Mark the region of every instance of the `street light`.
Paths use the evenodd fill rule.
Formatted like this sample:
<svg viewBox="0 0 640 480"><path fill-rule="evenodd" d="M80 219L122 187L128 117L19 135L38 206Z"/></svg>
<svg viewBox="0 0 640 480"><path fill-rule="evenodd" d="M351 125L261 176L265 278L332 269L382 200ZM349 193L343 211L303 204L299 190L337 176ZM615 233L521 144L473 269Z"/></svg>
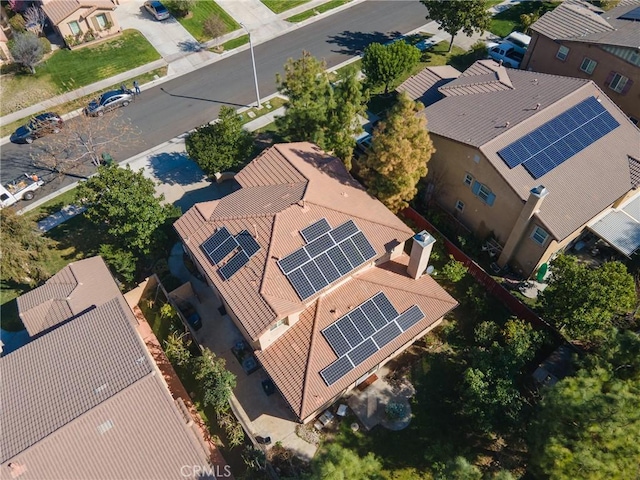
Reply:
<svg viewBox="0 0 640 480"><path fill-rule="evenodd" d="M255 86L257 103L257 109L261 108L260 96L259 94L257 74L256 68L255 61L253 46L251 38L251 34L247 27L242 23L239 25L247 32L249 39L251 55L253 70Z"/></svg>

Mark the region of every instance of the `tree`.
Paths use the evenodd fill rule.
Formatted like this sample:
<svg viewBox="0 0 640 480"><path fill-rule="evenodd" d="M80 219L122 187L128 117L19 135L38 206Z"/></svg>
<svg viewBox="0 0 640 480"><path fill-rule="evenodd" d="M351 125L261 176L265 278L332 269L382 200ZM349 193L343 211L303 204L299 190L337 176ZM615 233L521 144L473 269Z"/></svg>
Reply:
<svg viewBox="0 0 640 480"><path fill-rule="evenodd" d="M167 357L172 364L182 367L187 366L192 359L191 353L189 348L191 341L187 340L185 344L184 333L171 332L164 342L164 350Z"/></svg>
<svg viewBox="0 0 640 480"><path fill-rule="evenodd" d="M391 85L404 73L410 70L419 62L421 53L416 47L409 44L404 41L397 41L388 45L384 45L377 43L372 43L365 48L362 60L362 70L365 74L369 83L373 86L384 86L384 93L388 94Z"/></svg>
<svg viewBox="0 0 640 480"><path fill-rule="evenodd" d="M236 384L236 378L234 374L225 369L225 359L216 357L214 353L205 348L202 355L195 360L195 374L196 378L200 383L200 387L203 393L203 402L205 406L212 406L218 415L220 415L228 410L232 391Z"/></svg>
<svg viewBox="0 0 640 480"><path fill-rule="evenodd" d="M428 11L428 15L427 19L434 20L440 24L439 28L451 35L451 39L449 47L450 52L456 35L461 29L467 36L471 36L475 33L481 33L489 28L491 15L484 0L421 0L421 3L427 7Z"/></svg>
<svg viewBox="0 0 640 480"><path fill-rule="evenodd" d="M583 369L574 377L566 378L547 390L540 404L540 408L530 432L530 446L532 466L535 471L551 478L562 480L581 478L598 479L621 478L637 478L640 458L640 409L637 402L640 397L640 382L636 380L624 380L615 377L601 367L591 370Z"/></svg>
<svg viewBox="0 0 640 480"><path fill-rule="evenodd" d="M9 43L9 49L15 61L20 64L29 69L32 74L35 74L35 66L43 57L44 53L42 44L36 35L31 32L25 32L21 33L16 33L13 38Z"/></svg>
<svg viewBox="0 0 640 480"><path fill-rule="evenodd" d="M93 223L97 230L108 233L112 238L115 247L143 254L149 251L159 228L172 213L175 208L171 205L163 205L164 196L155 196L155 183L144 176L142 170L135 172L129 167L121 168L116 165L99 166L96 175L79 184L76 193L76 203L87 207L85 215L88 220Z"/></svg>
<svg viewBox="0 0 640 480"><path fill-rule="evenodd" d="M0 246L0 268L3 279L12 281L21 284L25 283L33 285L49 277L50 273L47 267L47 260L53 247L51 240L41 234L33 222L17 214L10 208L0 209Z"/></svg>
<svg viewBox="0 0 640 480"><path fill-rule="evenodd" d="M116 272L117 276L121 277L125 284L131 284L134 279L137 266L137 260L135 256L131 251L115 247L114 245L104 244L99 247L99 253L106 263L110 267Z"/></svg>
<svg viewBox="0 0 640 480"><path fill-rule="evenodd" d="M26 9L24 13L25 25L28 30L32 32L37 36L39 36L42 34L47 18L43 10L38 6L33 5Z"/></svg>
<svg viewBox="0 0 640 480"><path fill-rule="evenodd" d="M168 8L177 16L182 17L187 16L193 7L195 0L170 0L167 4Z"/></svg>
<svg viewBox="0 0 640 480"><path fill-rule="evenodd" d="M382 480L382 476L380 472L382 467L378 459L371 452L362 458L351 450L342 447L335 443L331 443L321 453L312 460L309 480Z"/></svg>
<svg viewBox="0 0 640 480"><path fill-rule="evenodd" d="M219 37L227 33L227 29L226 25L223 21L219 15L213 14L206 19L203 24L203 29L204 33L214 39Z"/></svg>
<svg viewBox="0 0 640 480"><path fill-rule="evenodd" d="M461 262L456 260L450 254L450 260L442 268L440 274L447 280L453 283L456 283L462 280L466 275L468 271L467 267Z"/></svg>
<svg viewBox="0 0 640 480"><path fill-rule="evenodd" d="M596 268L592 268L577 261L575 257L561 254L551 264L551 277L541 299L546 318L558 328L565 331L570 338L585 342L598 343L605 337L607 329L611 328L613 316L631 311L636 303L636 295L633 277L628 273L625 266L619 262L608 262Z"/></svg>
<svg viewBox="0 0 640 480"><path fill-rule="evenodd" d="M372 147L364 159L361 169L361 173L370 192L386 205L392 212L397 212L407 206L409 201L417 194L417 182L427 174L427 164L434 150L433 146L426 127L426 119L415 114L424 107L418 102L414 102L404 93L399 96L398 101L391 110L388 118L377 126L373 134Z"/></svg>
<svg viewBox="0 0 640 480"><path fill-rule="evenodd" d="M245 164L253 154L253 139L251 134L243 129L241 116L237 115L233 108L225 106L221 108L218 122L201 126L188 136L186 140L186 150L188 155L195 160L202 169L210 175L220 172L237 169Z"/></svg>
<svg viewBox="0 0 640 480"><path fill-rule="evenodd" d="M457 456L451 461L447 463L442 473L436 477L439 480L447 480L451 479L460 480L482 480L482 473L478 467L472 464L465 458L461 456Z"/></svg>

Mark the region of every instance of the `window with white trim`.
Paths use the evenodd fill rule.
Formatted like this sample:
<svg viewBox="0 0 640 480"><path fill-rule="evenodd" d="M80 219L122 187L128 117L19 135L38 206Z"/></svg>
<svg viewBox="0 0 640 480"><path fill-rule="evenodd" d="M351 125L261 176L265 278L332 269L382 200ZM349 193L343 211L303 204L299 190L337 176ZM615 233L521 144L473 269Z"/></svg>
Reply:
<svg viewBox="0 0 640 480"><path fill-rule="evenodd" d="M592 74L594 70L597 65L597 62L593 60L586 57L585 56L579 69L586 73L590 75Z"/></svg>
<svg viewBox="0 0 640 480"><path fill-rule="evenodd" d="M463 181L465 185L470 186L471 186L474 180L474 177L470 174L466 173Z"/></svg>
<svg viewBox="0 0 640 480"><path fill-rule="evenodd" d="M496 199L496 195L492 192L490 188L483 184L477 181L474 181L472 187L472 193L478 197L482 201L488 205L492 207Z"/></svg>
<svg viewBox="0 0 640 480"><path fill-rule="evenodd" d="M104 14L95 15L97 16L95 17L100 29L105 29L107 25L107 19L106 14L102 13Z"/></svg>
<svg viewBox="0 0 640 480"><path fill-rule="evenodd" d="M478 197L486 203L487 203L487 200L491 194L492 193L490 189L484 185L481 185L478 193Z"/></svg>
<svg viewBox="0 0 640 480"><path fill-rule="evenodd" d="M556 53L556 58L563 61L566 60L567 57L570 50L569 48L563 45L561 45L558 50L557 55Z"/></svg>
<svg viewBox="0 0 640 480"><path fill-rule="evenodd" d="M609 87L613 90L618 93L621 93L629 80L628 78L620 74L616 73L615 73L610 83L609 82Z"/></svg>
<svg viewBox="0 0 640 480"><path fill-rule="evenodd" d="M541 245L544 245L549 235L545 230L538 226L536 226L533 231L531 238L533 240L537 243Z"/></svg>
<svg viewBox="0 0 640 480"><path fill-rule="evenodd" d="M463 212L464 208L464 204L462 201L458 200L456 202L455 209L460 212Z"/></svg>
<svg viewBox="0 0 640 480"><path fill-rule="evenodd" d="M74 36L80 34L81 32L81 30L77 21L71 21L73 22L69 22L68 25L71 31Z"/></svg>

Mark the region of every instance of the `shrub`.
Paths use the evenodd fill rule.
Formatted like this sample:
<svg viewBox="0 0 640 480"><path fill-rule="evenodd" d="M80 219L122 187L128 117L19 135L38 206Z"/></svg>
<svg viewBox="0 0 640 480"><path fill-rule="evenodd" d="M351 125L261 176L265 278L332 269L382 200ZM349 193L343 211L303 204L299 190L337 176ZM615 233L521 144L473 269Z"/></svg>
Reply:
<svg viewBox="0 0 640 480"><path fill-rule="evenodd" d="M26 23L24 17L20 14L18 13L9 19L9 24L13 31L18 32L25 32L26 30Z"/></svg>
<svg viewBox="0 0 640 480"><path fill-rule="evenodd" d="M219 37L227 33L227 28L225 24L219 16L215 14L213 14L204 21L203 26L203 30L205 34L214 39Z"/></svg>
<svg viewBox="0 0 640 480"><path fill-rule="evenodd" d="M43 53L46 54L51 53L52 49L52 47L50 41L45 37L40 37L39 40L41 44L43 49Z"/></svg>
<svg viewBox="0 0 640 480"><path fill-rule="evenodd" d="M451 255L449 261L442 268L440 273L442 277L449 281L453 283L457 283L463 279L467 273L468 269L463 263L456 260Z"/></svg>
<svg viewBox="0 0 640 480"><path fill-rule="evenodd" d="M182 17L187 16L194 4L195 0L172 0L168 2L167 6L172 12L175 16Z"/></svg>

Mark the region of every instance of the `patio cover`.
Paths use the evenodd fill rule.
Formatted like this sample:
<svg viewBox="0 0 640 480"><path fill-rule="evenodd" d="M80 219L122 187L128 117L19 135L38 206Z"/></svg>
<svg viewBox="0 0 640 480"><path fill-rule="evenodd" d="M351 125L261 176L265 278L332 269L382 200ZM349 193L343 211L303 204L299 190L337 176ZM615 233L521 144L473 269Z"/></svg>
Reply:
<svg viewBox="0 0 640 480"><path fill-rule="evenodd" d="M629 257L640 248L640 192L629 202L623 207L618 209L612 210L593 224L588 226L589 229L627 257Z"/></svg>

